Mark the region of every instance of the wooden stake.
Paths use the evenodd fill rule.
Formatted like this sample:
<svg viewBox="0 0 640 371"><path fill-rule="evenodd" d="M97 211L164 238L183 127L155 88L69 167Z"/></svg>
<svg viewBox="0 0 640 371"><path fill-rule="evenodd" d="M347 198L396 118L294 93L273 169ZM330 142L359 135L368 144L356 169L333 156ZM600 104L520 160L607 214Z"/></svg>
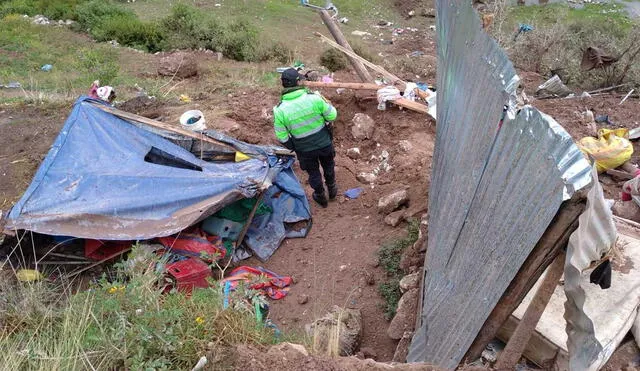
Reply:
<svg viewBox="0 0 640 371"><path fill-rule="evenodd" d="M124 250L113 254L103 259L74 272L70 273L67 277L67 278L71 278L78 275L83 272L92 268L96 266L104 263L118 256L126 253L131 250L131 247L128 248Z"/></svg>
<svg viewBox="0 0 640 371"><path fill-rule="evenodd" d="M344 36L339 27L332 18L326 10L320 10L320 15L323 21L334 38L338 44L351 51L353 50ZM373 78L362 63L362 62L352 57L347 57L358 75L363 82L373 82Z"/></svg>
<svg viewBox="0 0 640 371"><path fill-rule="evenodd" d="M343 88L357 90L369 90L376 91L384 87L384 86L373 83L358 83L336 82L330 82L304 81L300 81L300 85L309 87L318 88Z"/></svg>
<svg viewBox="0 0 640 371"><path fill-rule="evenodd" d="M239 247L243 241L248 230L251 224L256 212L258 207L262 200L264 195L264 191L260 193L260 195L256 198L256 202L251 211L249 215L245 225L240 233L236 242L236 247Z"/></svg>
<svg viewBox="0 0 640 371"><path fill-rule="evenodd" d="M561 253L555 259L549 268L544 279L526 310L521 320L495 365L495 369L500 370L513 370L518 362L534 331L564 271L565 254Z"/></svg>

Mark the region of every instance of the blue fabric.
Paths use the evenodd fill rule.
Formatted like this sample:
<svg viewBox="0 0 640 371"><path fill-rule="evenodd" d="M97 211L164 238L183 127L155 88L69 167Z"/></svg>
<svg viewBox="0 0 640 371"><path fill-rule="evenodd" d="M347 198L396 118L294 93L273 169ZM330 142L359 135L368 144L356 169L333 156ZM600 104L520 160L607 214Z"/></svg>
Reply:
<svg viewBox="0 0 640 371"><path fill-rule="evenodd" d="M275 210L269 221L277 234L265 236L266 231L250 228L247 234L248 239L255 242L250 247L259 249L258 241L264 241L273 251L287 235L284 224L290 220L310 220L309 206L302 187L291 170L294 159L280 160L271 154L271 147L252 146L226 137L228 141L266 155L239 163L231 162L216 163L203 161L188 151L165 138L121 119L90 104L92 99L82 96L75 104L72 112L25 193L9 214L6 229L23 229L46 234L110 240L140 240L174 234L212 214L221 208L240 199L256 196L260 183L272 184L266 193L274 195L276 191L282 191L278 199L265 198L265 202ZM145 157L154 146L161 151L203 169L199 171L146 162Z"/></svg>

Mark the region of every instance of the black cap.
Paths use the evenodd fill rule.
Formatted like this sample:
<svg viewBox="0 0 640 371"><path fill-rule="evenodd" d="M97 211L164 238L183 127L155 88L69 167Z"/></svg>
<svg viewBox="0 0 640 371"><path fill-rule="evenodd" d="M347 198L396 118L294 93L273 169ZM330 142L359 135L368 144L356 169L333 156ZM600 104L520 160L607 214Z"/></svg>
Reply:
<svg viewBox="0 0 640 371"><path fill-rule="evenodd" d="M299 74L297 70L293 68L289 68L283 72L281 78L283 87L287 88L290 87L294 87L298 85L298 81L303 79L304 77L305 76Z"/></svg>

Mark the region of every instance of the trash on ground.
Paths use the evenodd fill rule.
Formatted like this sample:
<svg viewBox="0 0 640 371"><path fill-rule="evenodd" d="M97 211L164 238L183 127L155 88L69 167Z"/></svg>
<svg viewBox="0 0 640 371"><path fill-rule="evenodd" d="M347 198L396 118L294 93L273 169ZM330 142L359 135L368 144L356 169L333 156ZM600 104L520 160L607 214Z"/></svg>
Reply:
<svg viewBox="0 0 640 371"><path fill-rule="evenodd" d="M605 51L597 47L591 46L584 50L580 66L582 70L587 71L598 68L604 68L608 66L617 62L618 58L607 54Z"/></svg>
<svg viewBox="0 0 640 371"><path fill-rule="evenodd" d="M557 97L565 97L572 93L571 90L566 87L558 75L555 75L537 88L536 95L542 99L546 98Z"/></svg>
<svg viewBox="0 0 640 371"><path fill-rule="evenodd" d="M51 64L46 64L41 67L41 69L42 71L47 72L51 71L53 67Z"/></svg>
<svg viewBox="0 0 640 371"><path fill-rule="evenodd" d="M231 271L229 275L220 282L224 286L228 281L230 285L229 291L235 291L241 282L245 282L248 288L259 291L263 294L274 300L283 299L288 293L290 286L293 282L292 278L287 276L281 276L271 271L261 267L240 266Z"/></svg>
<svg viewBox="0 0 640 371"><path fill-rule="evenodd" d="M528 24L519 24L517 28L516 32L514 36L513 41L516 41L519 35L523 33L527 33L533 31L534 29L534 27Z"/></svg>
<svg viewBox="0 0 640 371"><path fill-rule="evenodd" d="M191 102L191 98L187 95L186 94L182 94L179 96L179 100L184 103L189 103Z"/></svg>
<svg viewBox="0 0 640 371"><path fill-rule="evenodd" d="M204 115L201 111L197 110L189 110L182 114L180 118L180 123L182 127L188 130L199 132L207 129L205 120Z"/></svg>
<svg viewBox="0 0 640 371"><path fill-rule="evenodd" d="M618 129L614 130L606 129L600 129L598 132L598 138L588 137L581 138L578 144L579 148L587 155L592 157L595 160L598 172L602 172L609 169L614 169L628 161L633 153L633 146L627 138L629 129Z"/></svg>
<svg viewBox="0 0 640 371"><path fill-rule="evenodd" d="M19 281L24 282L31 282L40 280L44 278L44 277L39 271L31 269L20 269L16 271L16 277Z"/></svg>
<svg viewBox="0 0 640 371"><path fill-rule="evenodd" d="M0 88L13 89L21 88L21 84L18 82L10 82L5 85L1 85L0 83Z"/></svg>
<svg viewBox="0 0 640 371"><path fill-rule="evenodd" d="M356 199L361 195L364 190L363 188L359 187L355 188L352 188L347 190L344 194L347 198L352 199Z"/></svg>

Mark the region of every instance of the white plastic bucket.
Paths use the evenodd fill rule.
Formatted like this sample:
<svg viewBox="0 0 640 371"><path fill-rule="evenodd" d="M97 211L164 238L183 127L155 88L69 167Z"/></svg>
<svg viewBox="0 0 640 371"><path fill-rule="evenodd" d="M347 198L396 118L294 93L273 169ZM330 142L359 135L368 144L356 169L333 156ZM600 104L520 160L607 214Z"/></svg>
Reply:
<svg viewBox="0 0 640 371"><path fill-rule="evenodd" d="M198 110L189 110L182 114L180 118L180 123L183 128L188 130L195 131L202 131L206 130L205 118L202 112ZM197 121L189 123L190 119L194 118L199 117Z"/></svg>

